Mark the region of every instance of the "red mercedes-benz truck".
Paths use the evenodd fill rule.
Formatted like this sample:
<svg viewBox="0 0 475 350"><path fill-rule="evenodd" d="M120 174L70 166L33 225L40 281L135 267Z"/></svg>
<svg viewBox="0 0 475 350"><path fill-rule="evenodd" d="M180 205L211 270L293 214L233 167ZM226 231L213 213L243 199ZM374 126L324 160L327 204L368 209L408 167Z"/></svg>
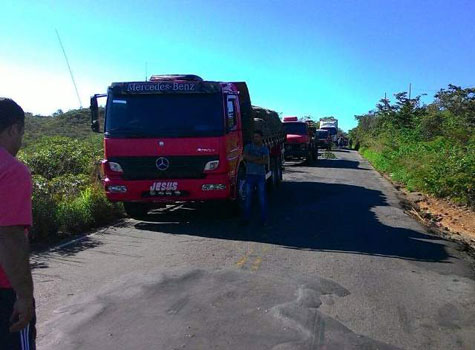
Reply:
<svg viewBox="0 0 475 350"><path fill-rule="evenodd" d="M143 217L152 207L175 202L220 200L230 202L239 208L243 201L246 164L243 160L243 146L251 141L255 123L263 125L265 141L271 156L266 177L270 187L278 185L282 178L282 158L285 136L277 113L252 106L246 83L204 81L196 75L161 75L151 77L150 81L112 83L105 95L95 95L91 97L91 126L94 132L100 132L98 98L107 97L104 120L104 159L102 163L104 189L108 199L115 202L123 202L126 212L132 217Z"/></svg>

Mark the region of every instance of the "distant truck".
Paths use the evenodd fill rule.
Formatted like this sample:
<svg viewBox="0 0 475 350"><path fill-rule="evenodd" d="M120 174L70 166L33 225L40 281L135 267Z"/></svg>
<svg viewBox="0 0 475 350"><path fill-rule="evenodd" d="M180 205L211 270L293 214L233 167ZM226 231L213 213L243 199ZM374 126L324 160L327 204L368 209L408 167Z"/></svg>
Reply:
<svg viewBox="0 0 475 350"><path fill-rule="evenodd" d="M338 125L338 121L336 118L332 117L327 117L323 118L320 118L320 129L326 130L329 132L332 142L335 143L337 142Z"/></svg>
<svg viewBox="0 0 475 350"><path fill-rule="evenodd" d="M296 116L288 116L283 119L284 130L286 135L285 148L285 160L298 159L303 159L310 161L317 159L318 155L315 141L312 134L311 127L307 122L299 120Z"/></svg>
<svg viewBox="0 0 475 350"><path fill-rule="evenodd" d="M106 95L94 95L91 99L91 126L93 131L100 132L98 98L107 97L104 128L104 160L102 164L104 176L103 182L107 198L114 202L123 202L126 211L130 217L141 218L151 209L169 203L193 201L212 201L219 200L232 203L234 208L241 208L244 199L245 163L243 159L243 147L250 142L257 123L264 133L264 142L270 151L270 161L268 165L266 178L270 187L277 186L282 179L283 150L285 138L281 122L276 112L252 106L246 82L222 82L206 81L195 75L158 75L150 77L150 81L112 83Z"/></svg>
<svg viewBox="0 0 475 350"><path fill-rule="evenodd" d="M328 130L324 129L318 129L317 128L315 137L317 144L317 148L320 149L330 150L332 142L330 134Z"/></svg>

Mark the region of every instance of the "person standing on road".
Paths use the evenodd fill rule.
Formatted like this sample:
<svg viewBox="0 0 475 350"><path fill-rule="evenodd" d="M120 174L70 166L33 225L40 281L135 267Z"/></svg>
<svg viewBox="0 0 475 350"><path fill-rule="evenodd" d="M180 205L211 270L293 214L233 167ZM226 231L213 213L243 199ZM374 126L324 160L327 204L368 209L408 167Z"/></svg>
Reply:
<svg viewBox="0 0 475 350"><path fill-rule="evenodd" d="M12 99L0 98L0 348L11 350L35 350L35 339L36 335L35 324L35 315L33 293L33 283L29 260L29 252L28 229L32 224L32 204L31 200L32 190L31 174L26 166L15 158L21 146L24 129L25 113Z"/></svg>
<svg viewBox="0 0 475 350"><path fill-rule="evenodd" d="M259 200L261 212L261 223L266 226L267 222L267 213L266 182L265 176L266 174L266 167L269 163L269 150L263 143L263 134L261 130L256 130L253 135L253 142L245 146L244 151L244 159L246 162L246 193L244 213L243 224L248 224L251 216L251 211L253 192L256 187Z"/></svg>

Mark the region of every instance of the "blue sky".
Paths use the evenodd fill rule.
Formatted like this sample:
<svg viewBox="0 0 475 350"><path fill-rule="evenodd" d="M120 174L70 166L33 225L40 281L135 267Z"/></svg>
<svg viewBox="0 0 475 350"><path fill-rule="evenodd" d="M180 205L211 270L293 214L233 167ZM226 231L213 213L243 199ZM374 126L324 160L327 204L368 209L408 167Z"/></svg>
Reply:
<svg viewBox="0 0 475 350"><path fill-rule="evenodd" d="M146 61L149 73L196 73L209 80L244 81L248 83L253 103L288 115L337 116L344 131L355 126L354 115L371 110L385 92L389 95L406 90L411 82L414 94L428 93L430 97L439 89L450 83L463 86L475 86L475 1L315 1L265 0L217 1L213 0L125 1L43 1L3 0L0 15L0 95L15 98L28 112L49 114L60 108L66 110L79 106L55 32L59 30L76 79L83 106L87 106L90 94L104 92L111 81L144 80Z"/></svg>

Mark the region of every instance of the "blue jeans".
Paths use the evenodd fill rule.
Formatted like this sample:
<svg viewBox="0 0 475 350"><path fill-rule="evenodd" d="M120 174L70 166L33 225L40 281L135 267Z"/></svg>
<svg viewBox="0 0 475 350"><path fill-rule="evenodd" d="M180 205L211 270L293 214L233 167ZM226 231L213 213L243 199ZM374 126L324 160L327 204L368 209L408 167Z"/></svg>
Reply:
<svg viewBox="0 0 475 350"><path fill-rule="evenodd" d="M261 218L262 222L266 222L267 218L267 209L266 186L265 175L261 175L248 174L246 177L245 189L246 193L244 213L244 220L250 220L251 214L251 209L254 189L257 188L257 192L260 205L261 213Z"/></svg>

